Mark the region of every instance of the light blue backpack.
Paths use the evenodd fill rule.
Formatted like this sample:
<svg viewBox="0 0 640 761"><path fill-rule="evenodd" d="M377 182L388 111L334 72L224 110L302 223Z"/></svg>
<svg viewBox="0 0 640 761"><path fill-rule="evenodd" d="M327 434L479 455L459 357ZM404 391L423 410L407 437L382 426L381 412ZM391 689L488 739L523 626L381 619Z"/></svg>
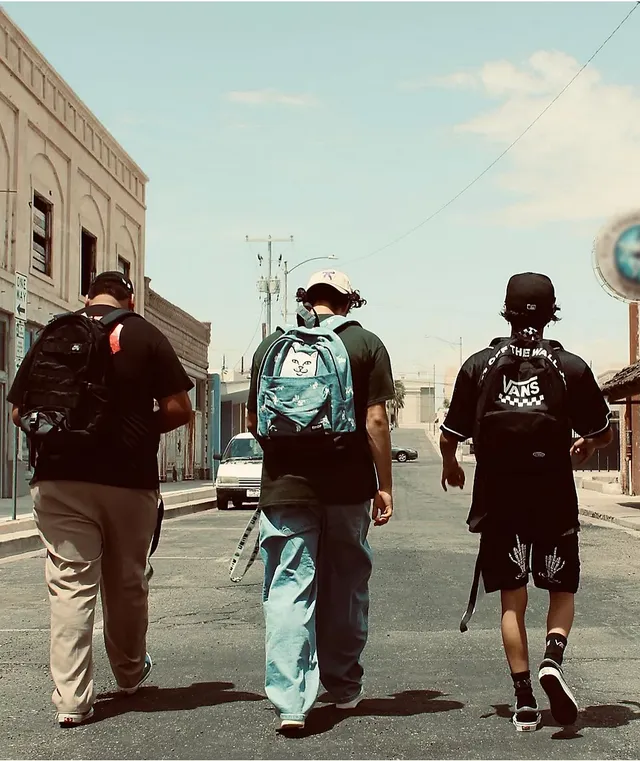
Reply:
<svg viewBox="0 0 640 761"><path fill-rule="evenodd" d="M294 327L287 330L268 349L262 362L258 378L258 437L269 439L297 436L303 437L346 434L356 431L356 421L351 366L347 351L337 332L348 325L358 323L341 316L333 315L315 327Z"/></svg>

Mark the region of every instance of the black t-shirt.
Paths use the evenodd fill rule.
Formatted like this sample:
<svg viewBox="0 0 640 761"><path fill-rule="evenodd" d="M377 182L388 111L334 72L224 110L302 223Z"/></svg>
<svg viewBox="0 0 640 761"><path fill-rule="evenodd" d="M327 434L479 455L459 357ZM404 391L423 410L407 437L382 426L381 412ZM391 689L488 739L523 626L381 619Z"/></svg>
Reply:
<svg viewBox="0 0 640 761"><path fill-rule="evenodd" d="M157 456L160 436L153 402L191 389L194 385L187 375L167 338L155 327L143 318L137 316L125 319L119 327L119 350L112 354L113 372L114 415L109 435L89 439L80 444L66 445L64 450L55 451L51 445L44 447L38 457L33 481L56 480L74 480L128 488L155 489L159 484ZM28 375L31 357L28 353L18 372L8 396L8 402L19 405L22 396L22 387ZM90 316L104 316L114 308L106 305L97 305L84 310Z"/></svg>
<svg viewBox="0 0 640 761"><path fill-rule="evenodd" d="M477 464L474 482L472 506L467 520L471 531L480 531L495 525L508 531L521 529L533 533L560 534L579 526L577 497L571 463L567 448L567 460L545 483L526 483L523 478L501 470L499 480L492 474L489 478L481 463ZM547 341L556 352L566 378L567 390L568 418L572 427L580 436L589 437L603 433L608 429L610 412L590 368L580 357L564 350L558 342ZM471 356L463 365L458 375L447 416L441 428L445 433L454 435L461 441L472 438L476 421L480 377L492 354L492 349L507 338L494 339L489 347ZM567 431L569 442L571 431Z"/></svg>
<svg viewBox="0 0 640 761"><path fill-rule="evenodd" d="M325 450L319 456L310 445L302 446L298 438L291 442L261 442L264 450L264 461L260 504L264 507L291 504L301 505L320 504L356 504L372 498L377 490L377 478L367 436L366 421L368 407L393 399L394 386L389 355L382 341L374 334L357 325L350 325L339 331L339 335L345 346L351 362L356 418L356 432L342 437L340 446L335 450ZM253 359L248 411L257 413L258 371L268 348L282 334L278 332L267 337L258 348ZM321 322L331 315L320 315Z"/></svg>

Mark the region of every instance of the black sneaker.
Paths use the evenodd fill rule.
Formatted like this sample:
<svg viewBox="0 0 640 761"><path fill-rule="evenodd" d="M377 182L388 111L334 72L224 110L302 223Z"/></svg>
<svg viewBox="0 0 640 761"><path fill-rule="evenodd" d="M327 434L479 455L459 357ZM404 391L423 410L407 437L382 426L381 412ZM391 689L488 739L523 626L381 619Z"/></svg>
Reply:
<svg viewBox="0 0 640 761"><path fill-rule="evenodd" d="M138 691L145 683L149 677L153 668L153 663L150 655L146 652L142 677L136 685L127 688L121 687L118 688L121 693L128 695L132 695L138 692Z"/></svg>
<svg viewBox="0 0 640 761"><path fill-rule="evenodd" d="M572 726L576 722L578 715L578 707L575 699L564 679L562 667L552 660L546 657L540 665L538 677L540 684L548 697L553 718L563 727Z"/></svg>
<svg viewBox="0 0 640 761"><path fill-rule="evenodd" d="M523 705L515 708L512 721L517 731L522 732L531 732L537 730L541 723L541 715L536 705ZM535 704L535 700L532 700L531 703Z"/></svg>

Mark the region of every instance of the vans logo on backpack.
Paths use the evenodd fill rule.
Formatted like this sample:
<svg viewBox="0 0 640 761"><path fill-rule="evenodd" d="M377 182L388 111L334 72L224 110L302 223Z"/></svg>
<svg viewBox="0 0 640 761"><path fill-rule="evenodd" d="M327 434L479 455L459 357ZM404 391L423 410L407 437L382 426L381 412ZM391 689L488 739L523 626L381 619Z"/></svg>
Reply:
<svg viewBox="0 0 640 761"><path fill-rule="evenodd" d="M524 381L516 381L503 377L503 393L498 394L498 400L502 403L520 407L531 406L540 406L544 400L544 395L540 394L540 386L537 375Z"/></svg>

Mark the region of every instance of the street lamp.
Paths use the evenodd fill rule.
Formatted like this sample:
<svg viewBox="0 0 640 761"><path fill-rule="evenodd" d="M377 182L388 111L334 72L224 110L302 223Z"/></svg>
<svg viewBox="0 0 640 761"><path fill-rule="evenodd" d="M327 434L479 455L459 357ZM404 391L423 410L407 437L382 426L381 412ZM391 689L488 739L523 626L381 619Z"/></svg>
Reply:
<svg viewBox="0 0 640 761"><path fill-rule="evenodd" d="M325 256L313 257L303 261L295 265L290 269L287 269L287 261L284 261L284 287L283 300L284 304L283 311L285 324L287 323L288 315L288 275L299 267L310 262L320 260L331 260L333 261L338 259L338 257L332 254L331 255Z"/></svg>

